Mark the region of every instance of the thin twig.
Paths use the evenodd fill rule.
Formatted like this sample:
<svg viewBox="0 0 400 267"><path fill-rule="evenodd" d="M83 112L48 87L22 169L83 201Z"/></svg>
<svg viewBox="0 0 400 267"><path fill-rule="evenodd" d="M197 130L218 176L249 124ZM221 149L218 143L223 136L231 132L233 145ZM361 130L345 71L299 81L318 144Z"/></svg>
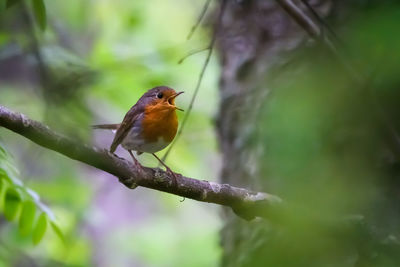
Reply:
<svg viewBox="0 0 400 267"><path fill-rule="evenodd" d="M295 20L310 36L316 39L318 39L320 35L320 29L311 19L295 4L290 0L276 0L277 3Z"/></svg>
<svg viewBox="0 0 400 267"><path fill-rule="evenodd" d="M359 84L362 84L363 78L355 69L353 65L349 62L337 48L334 42L331 41L327 35L326 38L322 39L321 38L322 29L301 9L294 3L290 0L276 0L277 3L298 23L313 39L317 40L321 40L324 45L331 51L343 66L346 70L350 77Z"/></svg>
<svg viewBox="0 0 400 267"><path fill-rule="evenodd" d="M221 4L216 27L213 34L211 41L208 47L208 51L205 62L204 63L202 68L193 94L188 108L182 121L181 126L175 138L163 156L162 160L165 161L175 144L182 134L182 132L191 112L192 108L200 87L206 69L210 60L213 50L217 35L222 22L222 19L225 8L226 2L226 0L223 0Z"/></svg>
<svg viewBox="0 0 400 267"><path fill-rule="evenodd" d="M189 57L196 54L210 49L210 46L208 46L204 48L198 49L191 51L186 55L179 60L178 63L179 64L183 63L185 59L186 60Z"/></svg>
<svg viewBox="0 0 400 267"><path fill-rule="evenodd" d="M203 7L202 11L199 16L196 23L193 25L187 37L187 40L190 40L196 30L200 24L205 15L211 1L212 0L207 0Z"/></svg>
<svg viewBox="0 0 400 267"><path fill-rule="evenodd" d="M364 75L357 72L352 62L347 59L337 47L334 42L331 41L327 35L326 38L321 38L322 29L317 25L299 8L290 0L276 0L277 3L307 32L313 39L320 40L332 53L344 67L352 80L358 85L363 88L367 80ZM400 151L400 137L395 128L392 121L388 118L377 103L374 104L374 99L370 99L372 106L376 113L379 120L386 129L386 130L391 137L394 145L395 143L397 151ZM314 15L322 20L318 14L308 5L311 10L315 13ZM327 23L321 23L321 27L327 27ZM369 93L369 98L373 97ZM328 26L329 30L334 31ZM304 0L303 3L308 3ZM336 36L338 35L334 34L332 35Z"/></svg>
<svg viewBox="0 0 400 267"><path fill-rule="evenodd" d="M308 0L301 0L301 1L307 8L314 17L318 22L321 26L321 28L325 28L327 31L327 32L331 34L335 41L341 45L343 45L343 43L341 40L329 24L323 19L322 18L308 2Z"/></svg>

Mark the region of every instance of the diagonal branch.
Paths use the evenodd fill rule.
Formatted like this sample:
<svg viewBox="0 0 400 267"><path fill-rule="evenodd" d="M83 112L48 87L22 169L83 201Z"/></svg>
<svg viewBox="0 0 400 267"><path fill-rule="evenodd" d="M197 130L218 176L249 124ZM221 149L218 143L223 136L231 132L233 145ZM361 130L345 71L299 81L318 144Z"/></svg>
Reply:
<svg viewBox="0 0 400 267"><path fill-rule="evenodd" d="M245 189L232 186L228 184L220 184L203 180L199 180L182 176L178 178L178 186L173 186L173 177L166 172L158 168L147 168L139 169L128 161L99 148L80 143L53 131L47 126L39 122L29 119L24 115L10 110L0 105L0 126L8 129L27 138L41 146L60 153L72 159L82 162L111 174L119 178L120 182L129 188L133 189L137 186L141 186L204 202L213 203L231 207L236 214L241 217L248 220L258 217L267 217L269 209L282 201L278 197L265 193L259 192L255 192Z"/></svg>
<svg viewBox="0 0 400 267"><path fill-rule="evenodd" d="M196 25L193 25L187 37L187 40L191 39L191 38L198 27L203 19L206 13L208 8L211 1L212 0L206 0L206 3L205 3L201 12L195 24Z"/></svg>
<svg viewBox="0 0 400 267"><path fill-rule="evenodd" d="M353 65L346 58L331 39L327 36L322 36L322 29L312 20L308 14L307 14L300 8L291 0L275 0L296 22L299 25L308 33L310 37L316 40L320 40L329 50L343 66L352 79L360 85L364 79L355 69Z"/></svg>
<svg viewBox="0 0 400 267"><path fill-rule="evenodd" d="M316 40L320 40L332 53L335 57L342 65L349 75L350 78L361 88L370 88L371 84L371 79L367 79L365 75L358 72L352 62L340 51L335 43L327 36L322 36L323 28L328 26L325 22L321 23L323 20L309 4L304 4L309 8L320 23L321 27L317 24L291 0L275 0L304 30L308 33L310 37ZM368 100L376 113L378 119L391 139L391 141L396 150L396 154L400 154L400 136L395 129L391 120L385 113L383 109L371 95L371 88L368 92ZM337 42L337 35L333 33L333 31L328 25L330 33L331 31ZM302 0L303 3L308 3L304 0Z"/></svg>

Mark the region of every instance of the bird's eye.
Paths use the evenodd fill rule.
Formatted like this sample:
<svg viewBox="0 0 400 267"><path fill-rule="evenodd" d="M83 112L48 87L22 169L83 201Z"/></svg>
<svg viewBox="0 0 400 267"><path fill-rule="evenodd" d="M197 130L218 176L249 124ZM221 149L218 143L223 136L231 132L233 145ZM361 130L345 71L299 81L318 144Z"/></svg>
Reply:
<svg viewBox="0 0 400 267"><path fill-rule="evenodd" d="M157 95L157 96L159 99L163 98L163 93L161 92L160 91Z"/></svg>

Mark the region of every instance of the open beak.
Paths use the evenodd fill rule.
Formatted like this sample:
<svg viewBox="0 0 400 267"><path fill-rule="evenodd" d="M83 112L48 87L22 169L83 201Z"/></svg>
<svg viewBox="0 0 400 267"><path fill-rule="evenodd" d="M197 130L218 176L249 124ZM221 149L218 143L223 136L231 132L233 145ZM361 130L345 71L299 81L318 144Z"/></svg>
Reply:
<svg viewBox="0 0 400 267"><path fill-rule="evenodd" d="M172 103L169 101L174 99L181 94L185 92L184 91L180 91L182 92L179 92L173 95L168 98L168 102ZM182 111L184 111L184 110L180 108L175 106L175 109Z"/></svg>

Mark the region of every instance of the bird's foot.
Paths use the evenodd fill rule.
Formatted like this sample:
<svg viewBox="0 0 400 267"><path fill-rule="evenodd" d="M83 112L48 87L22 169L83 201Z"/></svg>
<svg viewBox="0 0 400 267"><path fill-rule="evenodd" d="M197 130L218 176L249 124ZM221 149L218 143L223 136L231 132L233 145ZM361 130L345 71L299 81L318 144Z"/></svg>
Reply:
<svg viewBox="0 0 400 267"><path fill-rule="evenodd" d="M166 171L169 175L173 177L173 184L176 188L178 185L178 177L180 177L183 175L179 174L178 174L174 172L168 167L166 167Z"/></svg>
<svg viewBox="0 0 400 267"><path fill-rule="evenodd" d="M162 164L166 169L166 171L171 177L172 175L173 181L172 185L173 184L176 188L178 185L177 180L178 180L177 176L183 176L180 174L178 174L174 172L154 153L151 154L161 163L159 164Z"/></svg>
<svg viewBox="0 0 400 267"><path fill-rule="evenodd" d="M134 158L134 162L133 162L135 166L138 170L143 170L143 166L140 164L138 160Z"/></svg>
<svg viewBox="0 0 400 267"><path fill-rule="evenodd" d="M142 172L143 171L143 167L140 163L134 156L132 152L133 151L128 150L128 151L131 156L133 160L133 162L135 166L138 171L138 172Z"/></svg>

